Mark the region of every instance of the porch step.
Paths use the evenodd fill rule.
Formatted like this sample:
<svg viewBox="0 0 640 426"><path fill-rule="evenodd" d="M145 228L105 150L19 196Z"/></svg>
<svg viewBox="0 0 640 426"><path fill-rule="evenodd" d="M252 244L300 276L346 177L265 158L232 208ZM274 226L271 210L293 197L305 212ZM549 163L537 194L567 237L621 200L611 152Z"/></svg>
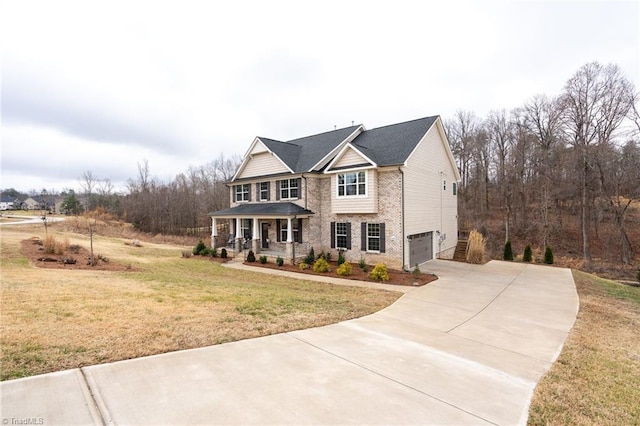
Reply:
<svg viewBox="0 0 640 426"><path fill-rule="evenodd" d="M468 240L458 240L458 241L455 252L454 253L453 260L456 261L462 262L466 262L466 258L468 245Z"/></svg>

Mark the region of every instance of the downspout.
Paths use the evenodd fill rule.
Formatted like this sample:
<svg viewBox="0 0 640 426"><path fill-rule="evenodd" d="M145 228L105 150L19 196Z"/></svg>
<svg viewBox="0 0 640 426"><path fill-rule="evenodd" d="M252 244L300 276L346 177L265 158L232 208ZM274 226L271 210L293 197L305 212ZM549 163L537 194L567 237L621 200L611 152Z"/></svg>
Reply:
<svg viewBox="0 0 640 426"><path fill-rule="evenodd" d="M304 179L305 191L305 209L308 209L307 205L308 195L307 177L303 174L300 176Z"/></svg>
<svg viewBox="0 0 640 426"><path fill-rule="evenodd" d="M401 176L401 227L402 233L401 237L402 243L402 263L404 269L405 263L405 204L404 197L405 193L404 186L404 173L401 165L397 166Z"/></svg>

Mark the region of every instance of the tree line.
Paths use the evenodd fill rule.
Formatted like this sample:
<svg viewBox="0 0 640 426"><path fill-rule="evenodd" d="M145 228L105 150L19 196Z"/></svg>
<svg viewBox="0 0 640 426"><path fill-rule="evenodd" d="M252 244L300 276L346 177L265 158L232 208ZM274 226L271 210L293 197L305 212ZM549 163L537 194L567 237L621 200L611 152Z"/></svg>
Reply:
<svg viewBox="0 0 640 426"><path fill-rule="evenodd" d="M502 219L505 244L515 232L546 248L551 238L561 237L567 212L579 215L582 247L580 251L586 265L591 261L591 237L598 234L598 227L604 215L613 216L621 261L628 264L632 261L634 248L627 232L627 212L633 201L640 199L640 120L637 104L639 97L632 84L616 64L604 65L594 62L582 66L566 83L562 92L554 96L538 95L513 110L493 110L483 120L472 112L460 110L443 122L461 175L459 203L460 227L480 227L490 215L498 214Z"/></svg>

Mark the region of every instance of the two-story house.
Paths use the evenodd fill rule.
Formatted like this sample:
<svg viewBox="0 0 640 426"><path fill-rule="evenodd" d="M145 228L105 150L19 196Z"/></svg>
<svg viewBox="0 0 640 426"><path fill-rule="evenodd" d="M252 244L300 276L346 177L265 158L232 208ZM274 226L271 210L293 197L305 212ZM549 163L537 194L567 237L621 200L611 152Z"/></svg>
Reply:
<svg viewBox="0 0 640 426"><path fill-rule="evenodd" d="M315 252L332 251L335 257L338 250L343 250L346 260L354 262L364 259L368 264L382 262L394 268L410 268L436 257L452 258L457 242L457 184L460 178L439 115L368 130L358 125L284 142L261 137L254 139L230 184L231 208L212 213L212 246L226 245L217 239L217 220L229 220L231 224L232 245L235 253L250 248L256 253L281 253L286 260L304 257L312 246Z"/></svg>

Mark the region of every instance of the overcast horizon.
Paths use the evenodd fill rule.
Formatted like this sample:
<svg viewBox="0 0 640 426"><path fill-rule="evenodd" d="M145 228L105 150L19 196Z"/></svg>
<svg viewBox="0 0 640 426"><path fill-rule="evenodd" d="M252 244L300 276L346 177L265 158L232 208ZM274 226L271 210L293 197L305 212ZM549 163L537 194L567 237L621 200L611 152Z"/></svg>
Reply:
<svg viewBox="0 0 640 426"><path fill-rule="evenodd" d="M434 115L449 119L458 110L471 110L483 119L490 110L518 108L536 94L559 95L568 79L586 62L616 63L638 90L640 86L640 5L629 1L546 2L491 1L471 2L368 1L307 3L291 1L208 2L204 1L121 1L99 2L69 1L3 1L1 10L2 58L1 95L2 133L0 188L27 191L79 189L79 178L85 170L123 190L127 180L137 176L137 164L147 160L152 176L166 183L191 165L197 167L223 156L243 155L257 135L285 141L352 125L352 121L368 129Z"/></svg>

